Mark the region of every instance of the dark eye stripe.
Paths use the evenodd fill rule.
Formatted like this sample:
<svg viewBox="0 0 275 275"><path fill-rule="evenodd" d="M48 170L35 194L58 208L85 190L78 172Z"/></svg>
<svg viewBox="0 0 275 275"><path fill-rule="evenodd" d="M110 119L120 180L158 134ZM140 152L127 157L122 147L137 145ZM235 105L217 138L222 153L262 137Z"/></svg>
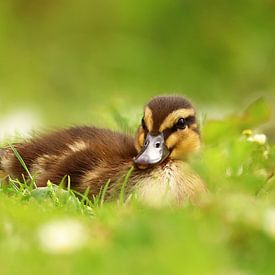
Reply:
<svg viewBox="0 0 275 275"><path fill-rule="evenodd" d="M189 126L195 123L196 121L196 117L194 116L187 116L189 117L185 118L186 121Z"/></svg>
<svg viewBox="0 0 275 275"><path fill-rule="evenodd" d="M148 132L148 129L145 123L145 121L143 117L141 121L141 126L145 132Z"/></svg>
<svg viewBox="0 0 275 275"><path fill-rule="evenodd" d="M163 131L164 138L165 140L174 132L175 132L174 128L168 128Z"/></svg>
<svg viewBox="0 0 275 275"><path fill-rule="evenodd" d="M174 126L170 127L172 128L168 128L163 131L164 139L166 140L173 132L177 131L177 128ZM185 122L186 121L188 126L190 126L195 123L196 123L196 117L192 115L193 116L189 116L185 118ZM195 132L199 131L198 132L200 131L196 128L197 129L191 129L194 130Z"/></svg>
<svg viewBox="0 0 275 275"><path fill-rule="evenodd" d="M144 138L145 140L148 133L148 129L145 123L145 121L143 117L141 121L141 126L144 132Z"/></svg>
<svg viewBox="0 0 275 275"><path fill-rule="evenodd" d="M142 118L141 123L142 128L145 129L146 127L144 118Z"/></svg>

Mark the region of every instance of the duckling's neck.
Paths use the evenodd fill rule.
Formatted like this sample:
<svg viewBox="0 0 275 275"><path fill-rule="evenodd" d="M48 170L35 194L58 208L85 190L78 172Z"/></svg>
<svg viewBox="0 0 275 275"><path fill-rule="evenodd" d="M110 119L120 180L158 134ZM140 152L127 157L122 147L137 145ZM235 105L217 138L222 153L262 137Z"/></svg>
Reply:
<svg viewBox="0 0 275 275"><path fill-rule="evenodd" d="M188 199L192 197L196 193L205 190L204 184L198 175L195 173L187 162L180 160L169 160L156 167L151 169L146 174L145 172L143 176L137 175L137 181L135 185L134 190L137 194L137 196L147 203L153 206L158 206L170 204L175 204L180 205Z"/></svg>

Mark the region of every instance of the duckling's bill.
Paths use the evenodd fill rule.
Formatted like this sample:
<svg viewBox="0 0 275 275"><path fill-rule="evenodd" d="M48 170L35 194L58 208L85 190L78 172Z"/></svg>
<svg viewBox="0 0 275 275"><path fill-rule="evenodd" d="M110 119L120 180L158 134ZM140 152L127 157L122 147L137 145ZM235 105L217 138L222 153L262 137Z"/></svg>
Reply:
<svg viewBox="0 0 275 275"><path fill-rule="evenodd" d="M162 132L159 134L154 136L149 133L147 136L145 141L143 147L140 152L134 159L134 163L140 167L140 168L144 168L150 165L158 164L162 162L168 157L170 152L169 151L165 143L164 137Z"/></svg>

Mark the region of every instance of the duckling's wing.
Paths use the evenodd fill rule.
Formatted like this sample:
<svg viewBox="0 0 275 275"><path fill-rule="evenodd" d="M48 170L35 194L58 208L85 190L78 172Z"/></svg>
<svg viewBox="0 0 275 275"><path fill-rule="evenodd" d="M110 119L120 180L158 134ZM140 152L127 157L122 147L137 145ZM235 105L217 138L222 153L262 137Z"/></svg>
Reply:
<svg viewBox="0 0 275 275"><path fill-rule="evenodd" d="M81 180L88 175L93 175L96 180L98 180L103 171L105 175L111 176L121 169L120 164L129 163L136 154L133 138L127 135L115 132L105 129L100 129L93 127L75 127L34 138L22 144L17 145L16 149L31 173L36 176L38 186L45 186L48 180L58 184L64 176L70 176L72 185L77 185L81 184ZM7 149L2 154L0 162L2 168L6 173L15 178L27 177L27 174L23 167L16 157L11 149ZM102 179L107 178L102 176Z"/></svg>

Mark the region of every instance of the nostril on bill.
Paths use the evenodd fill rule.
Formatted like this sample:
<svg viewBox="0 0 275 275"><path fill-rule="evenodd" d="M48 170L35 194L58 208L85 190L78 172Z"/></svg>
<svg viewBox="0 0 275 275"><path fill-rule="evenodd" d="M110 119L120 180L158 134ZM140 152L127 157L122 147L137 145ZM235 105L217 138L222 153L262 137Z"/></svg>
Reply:
<svg viewBox="0 0 275 275"><path fill-rule="evenodd" d="M160 142L156 142L155 145L156 148L158 148L162 145L161 144Z"/></svg>

